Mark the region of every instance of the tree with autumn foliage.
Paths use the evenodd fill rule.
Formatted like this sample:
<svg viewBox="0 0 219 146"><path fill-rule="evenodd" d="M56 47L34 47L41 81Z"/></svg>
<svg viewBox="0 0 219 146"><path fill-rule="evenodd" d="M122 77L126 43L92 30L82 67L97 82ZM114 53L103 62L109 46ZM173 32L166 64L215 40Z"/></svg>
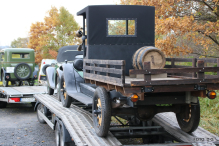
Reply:
<svg viewBox="0 0 219 146"><path fill-rule="evenodd" d="M48 16L46 16L45 15L44 22L37 22L32 24L30 30L29 35L30 35L28 47L31 48L35 49L36 55L36 59L34 60L38 63L40 63L43 58L56 58L58 49L64 46L71 45L80 44L81 40L76 37L75 36L75 31L79 29L80 28L78 24L75 20L73 15L69 13L70 12L63 7L62 7L58 10L57 8L53 7L48 12Z"/></svg>
<svg viewBox="0 0 219 146"><path fill-rule="evenodd" d="M158 0L120 0L121 4L128 5L140 5L155 6L155 32L156 36L155 41L155 46L161 49L169 56L175 55L192 53L197 54L200 56L212 56L219 57L219 0ZM194 50L193 47L197 46L203 49L200 51Z"/></svg>
<svg viewBox="0 0 219 146"><path fill-rule="evenodd" d="M22 38L18 37L20 38L14 39L11 43L11 47L14 48L27 48L28 42L28 38Z"/></svg>

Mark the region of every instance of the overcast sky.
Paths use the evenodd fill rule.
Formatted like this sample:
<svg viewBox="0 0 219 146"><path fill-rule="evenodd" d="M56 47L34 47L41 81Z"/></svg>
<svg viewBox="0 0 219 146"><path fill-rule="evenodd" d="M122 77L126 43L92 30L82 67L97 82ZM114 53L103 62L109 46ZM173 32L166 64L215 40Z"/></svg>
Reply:
<svg viewBox="0 0 219 146"><path fill-rule="evenodd" d="M31 24L36 22L39 21L44 21L44 18L46 14L46 12L50 10L52 5L58 8L62 7L63 6L72 14L73 14L77 22L81 25L82 25L82 17L78 16L76 16L76 13L88 5L105 5L110 4L110 5L118 3L119 0L0 0L0 46L4 46L6 45L10 46L11 42L19 37L26 37L28 36L28 32L30 29Z"/></svg>

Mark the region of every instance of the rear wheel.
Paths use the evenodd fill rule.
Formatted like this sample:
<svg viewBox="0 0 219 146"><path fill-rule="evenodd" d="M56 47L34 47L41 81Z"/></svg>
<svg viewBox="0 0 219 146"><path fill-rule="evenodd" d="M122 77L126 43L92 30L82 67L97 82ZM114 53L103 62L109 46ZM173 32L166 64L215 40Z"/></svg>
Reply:
<svg viewBox="0 0 219 146"><path fill-rule="evenodd" d="M101 87L98 87L95 92L94 94L93 101L92 112L94 128L95 128L95 132L96 132L98 136L103 137L107 136L109 130L111 119L111 104L109 96L105 88Z"/></svg>
<svg viewBox="0 0 219 146"><path fill-rule="evenodd" d="M15 66L14 73L14 74L16 78L21 80L25 80L29 78L32 72L31 67L26 63L19 63L19 64Z"/></svg>
<svg viewBox="0 0 219 146"><path fill-rule="evenodd" d="M184 119L183 116L186 113L182 113L187 111L185 110L184 109L181 113L177 113L176 116L178 123L180 127L184 132L191 133L196 130L199 124L200 120L200 105L198 100L198 103L195 105L188 105L189 117L188 119Z"/></svg>
<svg viewBox="0 0 219 146"><path fill-rule="evenodd" d="M60 85L60 94L59 94L61 99L62 105L65 107L70 107L72 100L72 98L67 94L66 90L66 86L65 82L64 75L62 75Z"/></svg>
<svg viewBox="0 0 219 146"><path fill-rule="evenodd" d="M0 108L6 108L7 104L7 102L4 102L0 101Z"/></svg>
<svg viewBox="0 0 219 146"><path fill-rule="evenodd" d="M8 82L5 78L3 72L1 77L2 77L3 88L4 87L8 87Z"/></svg>

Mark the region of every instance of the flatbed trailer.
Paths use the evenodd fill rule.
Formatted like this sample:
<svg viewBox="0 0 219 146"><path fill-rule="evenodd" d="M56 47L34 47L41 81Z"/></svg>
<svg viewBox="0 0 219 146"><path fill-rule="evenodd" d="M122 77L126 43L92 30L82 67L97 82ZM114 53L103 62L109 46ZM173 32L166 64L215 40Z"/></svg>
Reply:
<svg viewBox="0 0 219 146"><path fill-rule="evenodd" d="M47 89L46 86L21 86L19 87L0 87L0 108L2 108L6 107L7 103L28 103L30 102L34 104L36 102L34 97L32 96L35 94L43 93L47 93Z"/></svg>
<svg viewBox="0 0 219 146"><path fill-rule="evenodd" d="M56 131L56 142L58 138L60 142L59 144L64 141L65 142L61 144L68 145L90 145L100 146L107 145L123 145L118 139L137 138L146 138L149 136L158 136L153 143L156 143L156 139L159 144L150 144L153 145L194 145L198 146L209 145L219 145L219 137L215 135L200 127L197 128L197 130L190 134L187 133L181 130L178 125L174 113L161 113L156 115L151 121L157 124L152 126L135 127L125 126L123 125L111 127L108 134L106 138L97 136L93 127L93 120L92 115L87 108L83 109L83 106L79 106L80 102L76 102L72 104L70 108L66 108L62 106L61 102L58 101L54 95L52 96L45 94L35 94L34 97L36 98L37 102L35 109L37 112L38 119L47 123L52 129ZM160 143L159 139L163 138L165 143ZM59 128L63 126L65 128ZM175 143L172 142L175 141Z"/></svg>

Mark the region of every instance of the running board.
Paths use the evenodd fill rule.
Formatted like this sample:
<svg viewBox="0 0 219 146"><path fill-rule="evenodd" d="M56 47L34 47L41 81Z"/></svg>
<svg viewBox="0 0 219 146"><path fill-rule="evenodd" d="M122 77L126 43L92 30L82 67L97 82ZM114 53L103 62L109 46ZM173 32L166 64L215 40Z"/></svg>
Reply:
<svg viewBox="0 0 219 146"><path fill-rule="evenodd" d="M67 95L69 95L69 96L75 99L84 104L88 106L92 106L92 98L82 93L72 93L74 94L71 93Z"/></svg>

